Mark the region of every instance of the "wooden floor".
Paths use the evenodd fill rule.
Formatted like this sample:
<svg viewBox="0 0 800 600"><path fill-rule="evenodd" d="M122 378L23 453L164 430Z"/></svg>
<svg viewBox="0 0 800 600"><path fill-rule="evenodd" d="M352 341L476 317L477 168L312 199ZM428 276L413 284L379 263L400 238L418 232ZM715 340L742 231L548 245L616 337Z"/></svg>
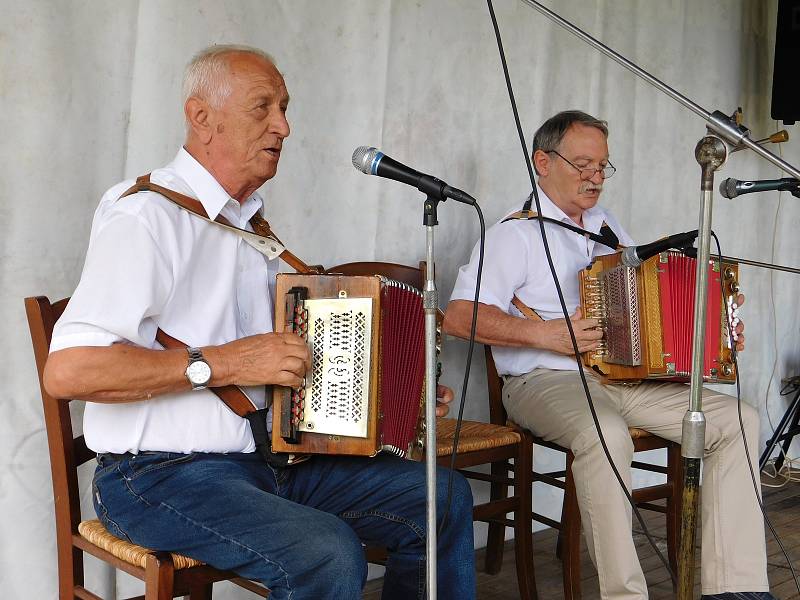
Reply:
<svg viewBox="0 0 800 600"><path fill-rule="evenodd" d="M767 512L796 570L800 572L800 482L790 482L784 487L777 489L763 488L764 500ZM534 561L538 592L540 600L561 599L563 591L560 565L555 556L556 530L548 529L534 534ZM477 579L477 597L481 600L503 600L519 598L516 580L512 540L506 544L502 571L499 575L491 576L479 571ZM635 526L634 535L641 562L648 584L650 598L656 600L674 597L670 577L639 528ZM772 593L781 600L800 597L785 559L775 539L767 532L768 572ZM598 578L584 545L582 565L582 591L584 600L599 599ZM648 528L662 552L666 553L666 541L663 515L655 513L643 513ZM363 596L363 600L380 600L381 579L368 582ZM480 550L476 555L476 564L482 569L484 552ZM698 569L695 575L696 598L700 597ZM699 563L699 548L696 554Z"/></svg>

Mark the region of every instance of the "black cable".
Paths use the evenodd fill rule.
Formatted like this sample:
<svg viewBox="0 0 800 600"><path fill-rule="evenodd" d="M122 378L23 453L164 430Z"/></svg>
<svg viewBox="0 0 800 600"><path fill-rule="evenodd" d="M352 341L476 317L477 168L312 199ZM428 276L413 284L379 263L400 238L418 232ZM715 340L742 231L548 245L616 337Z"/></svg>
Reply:
<svg viewBox="0 0 800 600"><path fill-rule="evenodd" d="M477 271L475 295L474 299L470 335L468 343L468 350L458 414L454 434L450 465L450 473L448 479L447 495L441 521L439 525L439 532L441 533L448 517L452 493L452 484L460 432L463 419L463 414L475 341L479 297L484 257L485 233L485 224L483 215L479 205L473 204L477 212L480 226L479 257ZM434 448L427 451L435 451Z"/></svg>
<svg viewBox="0 0 800 600"><path fill-rule="evenodd" d="M609 464L635 515L648 541L668 572L674 584L677 585L677 577L670 567L669 563L660 550L648 530L640 513L613 460L602 432L590 392L581 360L577 342L563 294L553 261L547 239L543 220L538 218L544 248L549 268L555 285L572 344L580 378L582 383L591 415L597 431L599 440ZM498 25L491 0L487 0L488 7L494 29L511 104L517 129L530 178L538 216L541 217L542 212L533 170L524 137L514 96Z"/></svg>
<svg viewBox="0 0 800 600"><path fill-rule="evenodd" d="M738 416L746 458L750 473L757 502L766 523L769 529L780 548L784 556L793 578L795 584L800 595L800 581L789 556L782 542L768 516L759 492L760 486L756 479L750 454L741 409L742 401L741 397L740 372L738 368L736 342L728 308L728 304L725 300L724 285L724 277L720 276L720 283L728 328L729 344L731 348L731 359L734 365L736 376L737 408ZM722 255L720 242L716 234L712 231L710 235L714 238L717 250L717 256L720 266L720 270L722 274Z"/></svg>

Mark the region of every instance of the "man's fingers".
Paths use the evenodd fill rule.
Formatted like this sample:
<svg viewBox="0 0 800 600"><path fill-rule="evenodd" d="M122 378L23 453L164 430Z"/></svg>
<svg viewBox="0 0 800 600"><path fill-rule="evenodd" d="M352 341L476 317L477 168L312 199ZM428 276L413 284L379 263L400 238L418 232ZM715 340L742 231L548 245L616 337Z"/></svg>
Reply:
<svg viewBox="0 0 800 600"><path fill-rule="evenodd" d="M451 402L454 398L454 393L452 389L448 387L441 384L437 384L437 401L443 403L447 403Z"/></svg>
<svg viewBox="0 0 800 600"><path fill-rule="evenodd" d="M588 329L581 332L580 338L584 340L599 340L603 338L603 334L602 330L598 329Z"/></svg>
<svg viewBox="0 0 800 600"><path fill-rule="evenodd" d="M299 376L295 373L287 371L280 371L275 378L275 384L280 386L289 387L293 389L297 389L301 387L303 381L303 377Z"/></svg>
<svg viewBox="0 0 800 600"><path fill-rule="evenodd" d="M301 377L308 371L307 364L302 358L298 357L287 356L282 361L280 366L281 370L296 374Z"/></svg>

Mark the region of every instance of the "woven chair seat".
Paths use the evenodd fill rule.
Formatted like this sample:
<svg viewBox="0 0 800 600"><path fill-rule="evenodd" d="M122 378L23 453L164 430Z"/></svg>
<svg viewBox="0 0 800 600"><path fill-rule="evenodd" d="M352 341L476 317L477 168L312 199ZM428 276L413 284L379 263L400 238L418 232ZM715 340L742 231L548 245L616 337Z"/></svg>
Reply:
<svg viewBox="0 0 800 600"><path fill-rule="evenodd" d="M120 539L109 532L99 520L94 519L81 522L78 526L78 531L83 538L129 564L145 568L147 556L154 553L153 550L130 543ZM176 553L170 553L175 570L179 570L204 565L202 562Z"/></svg>
<svg viewBox="0 0 800 600"><path fill-rule="evenodd" d="M502 447L519 443L521 439L520 434L508 427L485 423L470 421L462 421L457 452L461 453ZM456 420L447 418L437 418L437 457L447 456L452 453L452 445L455 432Z"/></svg>

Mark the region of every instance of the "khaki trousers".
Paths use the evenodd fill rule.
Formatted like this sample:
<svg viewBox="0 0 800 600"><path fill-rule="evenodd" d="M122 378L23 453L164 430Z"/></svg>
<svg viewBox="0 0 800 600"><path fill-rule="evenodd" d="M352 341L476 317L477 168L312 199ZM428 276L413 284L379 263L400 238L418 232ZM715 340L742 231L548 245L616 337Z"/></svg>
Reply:
<svg viewBox="0 0 800 600"><path fill-rule="evenodd" d="M647 588L631 534L632 510L609 465L600 443L578 372L537 369L526 375L504 377L503 400L510 418L542 438L571 449L575 456L572 468L583 527L590 555L598 571L601 597L619 599L647 598ZM701 494L702 513L701 580L703 594L739 591L767 591L766 554L763 519L758 506L744 449L735 398L705 389L702 410L707 418ZM689 386L683 384L647 382L635 386L605 385L588 372L587 379L604 438L626 486L630 490L633 447L628 428L638 427L666 439L680 442L682 420L688 408ZM754 471L757 475L759 421L757 413L751 406L742 402L742 416Z"/></svg>

